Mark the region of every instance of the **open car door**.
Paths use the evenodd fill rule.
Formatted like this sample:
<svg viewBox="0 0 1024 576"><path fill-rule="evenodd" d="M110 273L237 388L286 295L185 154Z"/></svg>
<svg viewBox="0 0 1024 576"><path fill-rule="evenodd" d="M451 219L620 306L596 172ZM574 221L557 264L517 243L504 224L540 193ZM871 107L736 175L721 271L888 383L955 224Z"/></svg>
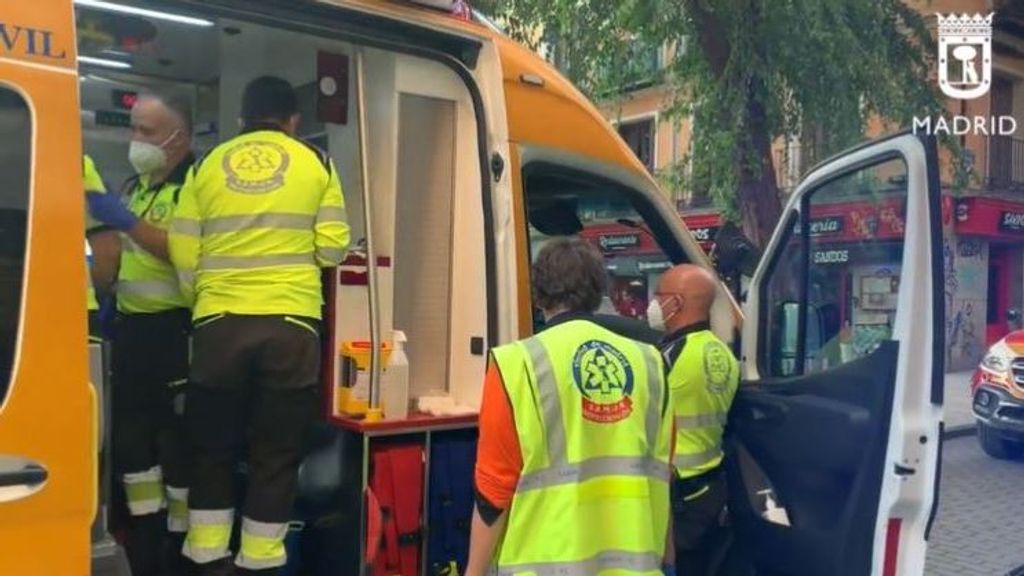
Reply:
<svg viewBox="0 0 1024 576"><path fill-rule="evenodd" d="M749 288L743 357L747 379L733 404L726 443L731 517L735 525L737 543L758 576L923 575L927 534L937 500L944 363L944 315L941 202L935 139L903 134L861 146L816 168L795 191Z"/></svg>

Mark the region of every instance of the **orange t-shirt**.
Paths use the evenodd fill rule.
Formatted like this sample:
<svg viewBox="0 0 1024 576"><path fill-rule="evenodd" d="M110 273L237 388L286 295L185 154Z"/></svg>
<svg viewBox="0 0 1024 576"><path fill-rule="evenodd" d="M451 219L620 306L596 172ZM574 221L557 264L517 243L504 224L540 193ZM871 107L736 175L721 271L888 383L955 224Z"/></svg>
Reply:
<svg viewBox="0 0 1024 576"><path fill-rule="evenodd" d="M478 493L492 505L503 510L508 510L517 486L523 465L522 455L511 405L505 390L501 375L495 363L490 361L483 388L483 395L479 419L479 437L477 459L475 473L475 483Z"/></svg>

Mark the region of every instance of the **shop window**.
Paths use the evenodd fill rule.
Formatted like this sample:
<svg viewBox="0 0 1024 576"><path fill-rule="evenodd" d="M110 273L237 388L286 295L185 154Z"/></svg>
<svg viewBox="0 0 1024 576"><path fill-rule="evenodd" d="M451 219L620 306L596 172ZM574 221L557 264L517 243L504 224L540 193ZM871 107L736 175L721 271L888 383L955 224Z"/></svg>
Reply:
<svg viewBox="0 0 1024 576"><path fill-rule="evenodd" d="M825 370L869 354L883 341L890 338L895 320L903 251L906 196L906 166L900 158L863 168L829 182L806 196L800 213L787 227L786 247L772 265L762 289L762 313L770 315L765 321L766 331L762 337L762 368L771 376L788 376Z"/></svg>
<svg viewBox="0 0 1024 576"><path fill-rule="evenodd" d="M618 124L618 132L637 157L652 174L655 169L654 141L655 137L655 129L654 118L649 118L642 120Z"/></svg>
<svg viewBox="0 0 1024 576"><path fill-rule="evenodd" d="M609 276L608 290L597 313L645 322L647 308L662 273L684 257L680 250L671 239L667 223L658 216L653 206L638 192L589 174L545 164L528 166L524 177L527 201L531 258L535 258L541 248L549 239L560 236L578 235L592 242L603 254ZM541 322L539 315L535 319L538 328Z"/></svg>
<svg viewBox="0 0 1024 576"><path fill-rule="evenodd" d="M17 350L26 244L31 160L31 136L32 128L30 112L24 99L15 91L0 87L0 169L5 183L0 189L0 406L5 399L8 391Z"/></svg>

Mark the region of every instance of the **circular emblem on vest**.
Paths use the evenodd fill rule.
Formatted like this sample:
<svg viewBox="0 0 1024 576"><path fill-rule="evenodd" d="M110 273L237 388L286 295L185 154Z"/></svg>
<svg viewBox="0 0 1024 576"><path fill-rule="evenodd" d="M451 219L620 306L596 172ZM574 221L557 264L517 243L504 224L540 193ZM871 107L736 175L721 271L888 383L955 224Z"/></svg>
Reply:
<svg viewBox="0 0 1024 576"><path fill-rule="evenodd" d="M154 223L161 223L166 220L170 212L170 204L166 202L160 202L155 204L150 212L148 220Z"/></svg>
<svg viewBox="0 0 1024 576"><path fill-rule="evenodd" d="M703 350L703 368L708 390L715 394L721 394L727 391L733 366L731 359L731 353L721 342L711 341L705 344Z"/></svg>
<svg viewBox="0 0 1024 576"><path fill-rule="evenodd" d="M224 155L222 164L228 187L237 192L253 194L267 193L280 188L284 183L284 175L290 163L290 158L285 148L276 143L263 141L243 142L233 147Z"/></svg>
<svg viewBox="0 0 1024 576"><path fill-rule="evenodd" d="M583 417L590 421L600 423L613 423L627 418L632 412L632 395L634 387L634 373L632 367L624 354L607 342L592 340L580 346L575 353L572 365L575 384L582 396Z"/></svg>

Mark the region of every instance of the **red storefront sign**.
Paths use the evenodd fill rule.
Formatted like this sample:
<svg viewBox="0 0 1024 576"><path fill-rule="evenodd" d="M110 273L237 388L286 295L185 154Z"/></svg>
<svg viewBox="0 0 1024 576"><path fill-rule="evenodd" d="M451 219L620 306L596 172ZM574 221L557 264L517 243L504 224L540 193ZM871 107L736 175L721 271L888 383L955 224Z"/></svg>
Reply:
<svg viewBox="0 0 1024 576"><path fill-rule="evenodd" d="M810 234L813 238L839 242L846 241L854 242L869 239L898 239L903 237L905 230L905 202L901 199L875 203L861 202L853 202L813 205L810 211Z"/></svg>
<svg viewBox="0 0 1024 576"><path fill-rule="evenodd" d="M638 256L663 254L661 249L645 229L614 223L589 226L581 232L581 236L594 244L607 256ZM714 244L714 238L723 222L719 214L700 214L681 217L687 228L705 251L709 252Z"/></svg>
<svg viewBox="0 0 1024 576"><path fill-rule="evenodd" d="M1020 240L1024 239L1024 203L1020 203L997 199L973 197L960 199L956 202L955 231L961 235L983 236L991 238Z"/></svg>
<svg viewBox="0 0 1024 576"><path fill-rule="evenodd" d="M607 256L622 255L634 255L657 254L662 252L648 232L644 229L639 227L632 227L616 223L588 226L579 234L591 242Z"/></svg>
<svg viewBox="0 0 1024 576"><path fill-rule="evenodd" d="M809 222L810 235L817 242L855 242L873 239L886 240L903 238L905 231L905 199L894 199L875 202L848 202L812 205ZM580 234L592 242L607 256L662 254L660 249L646 230L615 223L588 226ZM723 223L720 214L711 213L681 216L682 221L703 249L709 254L714 245L714 239ZM1024 205L1018 205L1021 216L1019 223L1021 237L1024 238ZM947 218L951 207L947 202L943 207Z"/></svg>
<svg viewBox="0 0 1024 576"><path fill-rule="evenodd" d="M683 215L682 219L687 228L706 253L710 253L714 245L714 240L722 224L722 217L718 214Z"/></svg>

